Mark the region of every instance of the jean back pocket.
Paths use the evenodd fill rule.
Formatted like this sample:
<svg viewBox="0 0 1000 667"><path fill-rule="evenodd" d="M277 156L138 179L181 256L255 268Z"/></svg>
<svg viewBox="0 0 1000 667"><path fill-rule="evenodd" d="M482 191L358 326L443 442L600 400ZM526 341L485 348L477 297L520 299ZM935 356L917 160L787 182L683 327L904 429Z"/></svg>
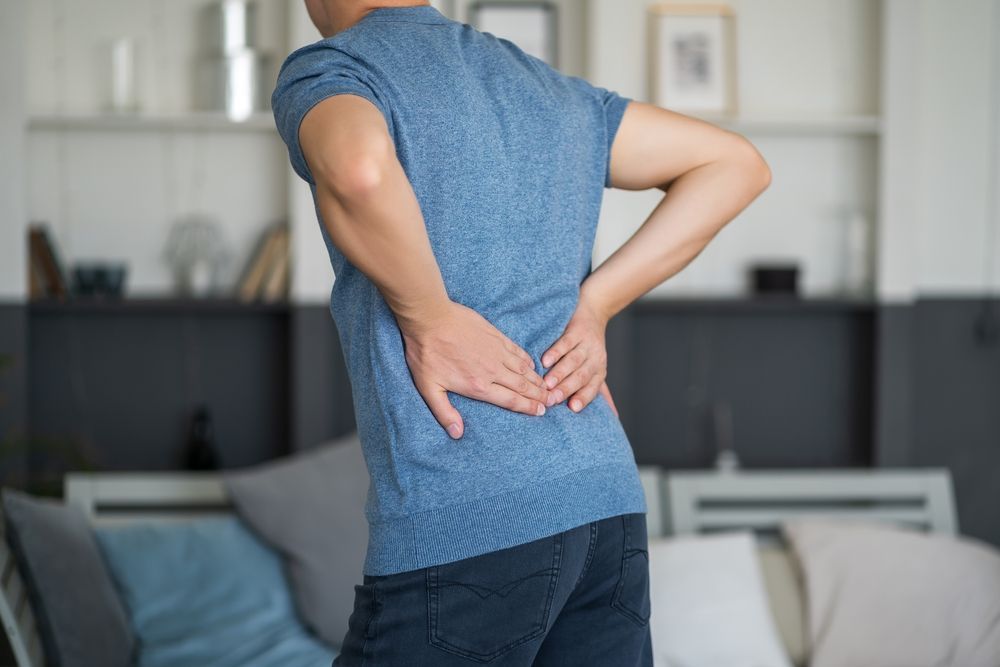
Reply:
<svg viewBox="0 0 1000 667"><path fill-rule="evenodd" d="M644 514L640 513L622 514L623 528L623 548L621 566L619 577L612 599L612 607L641 627L648 623L650 613L650 606L648 550L648 536Z"/></svg>
<svg viewBox="0 0 1000 667"><path fill-rule="evenodd" d="M453 562L427 568L427 584L430 643L438 648L480 662L488 662L522 644L540 636L545 632L559 574L564 534L558 533L535 541Z"/></svg>

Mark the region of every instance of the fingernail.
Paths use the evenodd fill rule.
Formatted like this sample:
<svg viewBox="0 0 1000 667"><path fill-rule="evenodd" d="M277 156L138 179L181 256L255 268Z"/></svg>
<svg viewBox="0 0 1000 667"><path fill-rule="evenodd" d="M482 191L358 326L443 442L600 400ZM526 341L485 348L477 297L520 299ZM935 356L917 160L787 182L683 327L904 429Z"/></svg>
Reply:
<svg viewBox="0 0 1000 667"><path fill-rule="evenodd" d="M461 429L457 423L453 423L446 427L451 437L457 439L461 433Z"/></svg>
<svg viewBox="0 0 1000 667"><path fill-rule="evenodd" d="M545 377L545 381L546 387L550 389L556 384L556 378L550 375Z"/></svg>
<svg viewBox="0 0 1000 667"><path fill-rule="evenodd" d="M581 408L580 400L574 399L570 402L570 407L575 411L579 411Z"/></svg>
<svg viewBox="0 0 1000 667"><path fill-rule="evenodd" d="M545 356L543 356L541 360L542 364L544 367L548 367L550 362L549 361L549 357Z"/></svg>
<svg viewBox="0 0 1000 667"><path fill-rule="evenodd" d="M554 394L550 393L547 398L546 401L546 407L550 407L556 403L555 397Z"/></svg>
<svg viewBox="0 0 1000 667"><path fill-rule="evenodd" d="M561 390L557 389L552 394L555 403L558 403L562 401L564 397L563 393Z"/></svg>
<svg viewBox="0 0 1000 667"><path fill-rule="evenodd" d="M545 406L540 403L539 403L537 408L536 413L538 416L542 416L545 412Z"/></svg>

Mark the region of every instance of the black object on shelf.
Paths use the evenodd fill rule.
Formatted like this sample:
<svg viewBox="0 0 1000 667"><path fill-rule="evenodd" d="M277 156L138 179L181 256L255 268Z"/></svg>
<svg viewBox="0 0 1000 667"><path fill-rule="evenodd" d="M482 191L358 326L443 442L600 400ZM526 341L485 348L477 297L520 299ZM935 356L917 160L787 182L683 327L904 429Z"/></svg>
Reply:
<svg viewBox="0 0 1000 667"><path fill-rule="evenodd" d="M207 406L201 405L196 410L193 416L190 428L188 440L184 454L184 466L186 470L219 470L219 457L215 445L210 412Z"/></svg>
<svg viewBox="0 0 1000 667"><path fill-rule="evenodd" d="M72 292L74 296L96 296L121 298L124 292L124 286L127 273L127 267L125 263L94 262L90 263L75 263L72 272L73 281Z"/></svg>
<svg viewBox="0 0 1000 667"><path fill-rule="evenodd" d="M789 263L787 264L761 264L751 266L752 286L752 292L756 295L765 295L798 296L798 283L799 267L795 264Z"/></svg>

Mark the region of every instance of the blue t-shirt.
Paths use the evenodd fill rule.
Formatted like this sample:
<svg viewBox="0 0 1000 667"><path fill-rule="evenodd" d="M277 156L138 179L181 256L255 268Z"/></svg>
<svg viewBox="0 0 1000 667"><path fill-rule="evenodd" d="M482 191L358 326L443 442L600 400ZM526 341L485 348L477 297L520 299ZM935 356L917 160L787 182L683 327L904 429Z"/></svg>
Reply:
<svg viewBox="0 0 1000 667"><path fill-rule="evenodd" d="M324 98L347 92L370 100L384 116L399 159L419 202L430 242L451 299L477 311L534 358L536 371L544 375L540 355L561 335L577 304L580 284L589 273L596 226L608 172L610 146L629 99L579 78L562 74L510 42L446 17L430 5L376 8L343 32L294 51L282 66L272 100L275 118L296 172L316 190L298 141L298 128L306 112ZM375 285L336 248L320 224L335 275L329 306L339 332L352 385L359 434L371 480L365 508L370 533L363 573L385 575L441 564L521 544L609 516L647 510L633 452L619 420L601 394L577 414L563 401L537 417L453 393L448 394L466 425L463 437L454 441L435 419L416 388L405 360L403 342L395 317Z"/></svg>

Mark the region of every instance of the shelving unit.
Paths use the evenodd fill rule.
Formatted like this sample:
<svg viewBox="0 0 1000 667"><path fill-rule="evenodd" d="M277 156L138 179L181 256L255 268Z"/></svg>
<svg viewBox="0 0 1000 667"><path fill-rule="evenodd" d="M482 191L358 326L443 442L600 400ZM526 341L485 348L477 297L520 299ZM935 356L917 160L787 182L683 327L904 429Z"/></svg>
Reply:
<svg viewBox="0 0 1000 667"><path fill-rule="evenodd" d="M84 314L88 315L106 313L114 314L133 313L138 315L175 314L209 315L241 313L282 314L289 312L290 304L287 300L270 302L260 301L245 302L231 297L211 297L189 298L169 296L134 296L126 298L77 297L65 300L51 299L36 299L28 302L29 312L34 313Z"/></svg>
<svg viewBox="0 0 1000 667"><path fill-rule="evenodd" d="M85 131L89 130L110 131L210 131L245 132L276 132L273 116L269 113L261 112L253 115L245 121L233 121L221 113L211 112L188 112L173 114L58 114L35 115L28 118L28 131Z"/></svg>
<svg viewBox="0 0 1000 667"><path fill-rule="evenodd" d="M880 116L859 114L855 115L828 116L799 114L774 115L751 114L732 116L717 116L701 115L703 119L731 130L750 135L834 135L857 136L878 135L881 131L881 120Z"/></svg>

